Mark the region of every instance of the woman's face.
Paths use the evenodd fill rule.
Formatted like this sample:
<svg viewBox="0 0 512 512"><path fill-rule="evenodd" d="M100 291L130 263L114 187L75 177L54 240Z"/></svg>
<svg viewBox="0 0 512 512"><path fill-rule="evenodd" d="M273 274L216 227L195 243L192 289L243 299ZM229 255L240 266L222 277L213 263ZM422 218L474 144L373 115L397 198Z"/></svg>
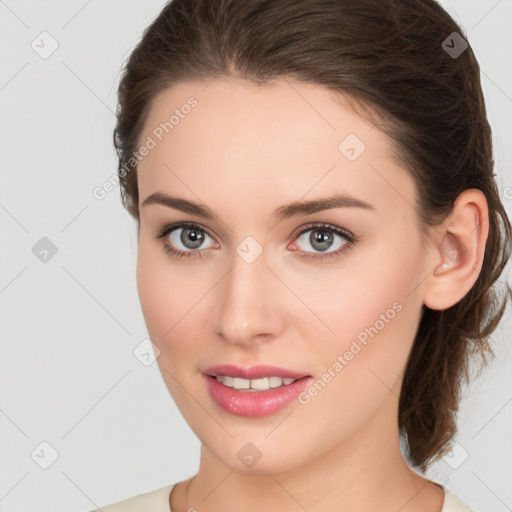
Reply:
<svg viewBox="0 0 512 512"><path fill-rule="evenodd" d="M267 88L232 79L178 85L163 93L150 112L139 142L147 147L138 167L140 222L137 274L138 291L150 338L160 351L157 361L165 382L180 411L215 462L243 472L285 471L322 455L342 456L396 442L398 399L402 377L421 315L423 281L432 269L422 245L415 209L415 189L411 177L392 160L390 139L338 102L321 86L281 81ZM256 396L260 391L233 390L203 374L212 366L226 364L244 367L269 364L308 376L285 390L276 387L269 401ZM196 204L214 214L210 218L192 211L145 200L157 193ZM307 209L285 207L336 196L348 196L357 201ZM194 223L196 228L178 227L158 238L169 224ZM334 229L347 230L355 239L354 244ZM167 247L180 253L181 259L165 251ZM281 401L290 392L292 401Z"/></svg>

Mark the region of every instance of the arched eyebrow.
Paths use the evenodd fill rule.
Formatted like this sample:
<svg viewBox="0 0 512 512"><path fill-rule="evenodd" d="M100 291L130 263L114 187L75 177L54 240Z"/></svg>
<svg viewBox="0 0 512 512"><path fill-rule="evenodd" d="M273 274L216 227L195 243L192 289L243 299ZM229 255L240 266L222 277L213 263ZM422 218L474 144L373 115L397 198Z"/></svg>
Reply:
<svg viewBox="0 0 512 512"><path fill-rule="evenodd" d="M273 212L274 222L280 222L281 220L295 216L313 214L322 211L335 208L360 208L375 211L375 207L369 203L348 195L335 194L330 196L306 201L296 201L278 208Z"/></svg>
<svg viewBox="0 0 512 512"><path fill-rule="evenodd" d="M288 218L296 216L313 214L322 211L335 208L358 208L375 211L375 207L369 203L348 195L335 194L330 196L306 201L296 201L277 208L273 213L273 218L276 223ZM141 204L141 208L154 204L158 204L200 217L212 220L219 218L217 214L206 205L193 202L183 198L175 197L162 192L154 192L145 199Z"/></svg>

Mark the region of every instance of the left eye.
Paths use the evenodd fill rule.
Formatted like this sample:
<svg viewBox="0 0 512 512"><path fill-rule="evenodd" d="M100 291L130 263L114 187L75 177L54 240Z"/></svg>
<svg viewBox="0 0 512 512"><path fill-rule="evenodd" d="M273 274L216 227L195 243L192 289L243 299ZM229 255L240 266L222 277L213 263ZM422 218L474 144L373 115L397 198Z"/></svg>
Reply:
<svg viewBox="0 0 512 512"><path fill-rule="evenodd" d="M296 238L297 242L308 244L316 251L329 254L338 254L353 243L354 238L351 234L340 228L329 225L314 225L302 230ZM307 248L299 247L299 250L309 252ZM338 242L334 241L338 237Z"/></svg>

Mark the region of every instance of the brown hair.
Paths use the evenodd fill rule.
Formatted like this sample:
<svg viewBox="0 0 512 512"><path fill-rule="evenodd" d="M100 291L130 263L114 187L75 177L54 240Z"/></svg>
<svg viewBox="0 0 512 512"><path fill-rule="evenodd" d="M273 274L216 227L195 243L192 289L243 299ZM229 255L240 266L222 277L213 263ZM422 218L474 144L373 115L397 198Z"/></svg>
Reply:
<svg viewBox="0 0 512 512"><path fill-rule="evenodd" d="M125 64L118 89L118 107L114 141L119 160L118 170L123 206L139 221L136 154L143 124L156 97L178 82L236 76L262 86L284 77L320 85L347 98L352 106L392 139L398 161L409 171L417 186L417 212L423 230L439 224L451 211L456 197L467 188L481 189L488 201L490 229L481 270L474 286L458 303L443 311L432 310L425 306L406 369L399 402L399 429L411 464L425 470L449 450L456 431L456 419L463 376L468 384L470 363L477 354L487 365L487 356L495 357L488 340L504 313L506 298L512 295L508 284L502 301L493 286L503 271L510 252L511 225L499 196L493 173L492 137L480 82L479 65L470 45L459 55L451 55L447 50L468 40L463 30L435 0L205 0L174 0L168 3L148 28Z"/></svg>

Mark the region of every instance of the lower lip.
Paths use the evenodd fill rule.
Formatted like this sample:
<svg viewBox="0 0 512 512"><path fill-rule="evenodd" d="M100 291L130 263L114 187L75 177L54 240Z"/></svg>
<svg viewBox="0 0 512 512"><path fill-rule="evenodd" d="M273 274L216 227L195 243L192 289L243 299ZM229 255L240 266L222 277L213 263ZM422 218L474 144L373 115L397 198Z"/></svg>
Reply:
<svg viewBox="0 0 512 512"><path fill-rule="evenodd" d="M211 376L203 375L206 380L206 385L210 395L217 405L227 412L238 416L255 417L265 416L277 412L293 401L299 394L307 388L311 377L305 377L297 380L289 385L285 385L265 391L238 391L233 388L226 387Z"/></svg>

